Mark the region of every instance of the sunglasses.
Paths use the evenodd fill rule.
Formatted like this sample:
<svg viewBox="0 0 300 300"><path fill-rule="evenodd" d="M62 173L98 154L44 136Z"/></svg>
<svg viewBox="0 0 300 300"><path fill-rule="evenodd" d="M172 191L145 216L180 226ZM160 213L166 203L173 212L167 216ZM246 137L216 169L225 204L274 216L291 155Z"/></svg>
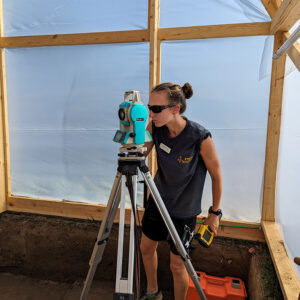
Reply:
<svg viewBox="0 0 300 300"><path fill-rule="evenodd" d="M163 111L164 109L176 106L177 105L172 104L170 105L148 105L149 110L150 110L154 113L159 113Z"/></svg>

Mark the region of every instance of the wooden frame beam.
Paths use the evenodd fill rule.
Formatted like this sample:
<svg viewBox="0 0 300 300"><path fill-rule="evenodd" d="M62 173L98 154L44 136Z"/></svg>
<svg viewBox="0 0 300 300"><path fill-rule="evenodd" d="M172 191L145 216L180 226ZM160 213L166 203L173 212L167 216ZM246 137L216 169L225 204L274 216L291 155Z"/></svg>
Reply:
<svg viewBox="0 0 300 300"><path fill-rule="evenodd" d="M274 34L278 31L289 31L289 30L295 23L297 21L300 19L300 1L298 0L283 0L283 1L277 11L272 20L270 34Z"/></svg>
<svg viewBox="0 0 300 300"><path fill-rule="evenodd" d="M160 0L149 0L149 29L150 35L149 68L149 92L156 85L158 84L160 78L161 53L160 48L161 50L160 44L158 38L159 25L160 13L159 14L160 8Z"/></svg>
<svg viewBox="0 0 300 300"><path fill-rule="evenodd" d="M7 211L24 212L33 213L66 217L73 218L87 219L102 220L106 207L105 205L98 205L65 201L48 200L40 199L35 199L24 197L8 196ZM256 241L265 241L264 235L261 229L259 223L248 222L227 220L221 220L221 225L217 236L219 236ZM125 212L125 223L130 225L130 215L131 209L127 208ZM138 209L139 218L141 221L144 211L144 209ZM199 216L196 221L203 222L204 218ZM119 218L119 213L116 214L115 222L118 222Z"/></svg>
<svg viewBox="0 0 300 300"><path fill-rule="evenodd" d="M148 0L149 5L148 20L150 36L149 69L149 94L152 89L155 86L160 82L161 66L161 43L158 38L159 25L160 21L160 0ZM152 150L148 157L148 165L150 171L153 177L157 169L156 152L154 146Z"/></svg>
<svg viewBox="0 0 300 300"><path fill-rule="evenodd" d="M266 146L264 178L263 198L262 215L262 220L271 221L275 221L275 199L276 177L277 170L278 152L280 133L281 119L282 99L286 56L284 53L278 60L273 60L272 65L272 69L270 93L269 103L268 124ZM284 38L282 32L278 32L274 37L274 47L273 52L274 54L283 42Z"/></svg>
<svg viewBox="0 0 300 300"><path fill-rule="evenodd" d="M276 1L275 3L274 0L261 0L266 10L271 18L273 18L276 12L279 7L279 6Z"/></svg>
<svg viewBox="0 0 300 300"><path fill-rule="evenodd" d="M1 91L0 100L0 213L6 210L6 184L5 157L5 122L4 109L3 86L3 69L2 58L3 60L2 53L3 49L0 49L0 73L1 71L0 78L1 82L0 83L0 93ZM3 18L2 1L0 1L0 15L1 19L0 28L0 39L3 33Z"/></svg>
<svg viewBox="0 0 300 300"><path fill-rule="evenodd" d="M252 36L269 35L271 23L269 22L258 22L256 23L249 23L231 24L217 25L197 26L187 27L165 28L159 29L158 36L159 40L184 40L197 39L216 38L235 37L248 36Z"/></svg>
<svg viewBox="0 0 300 300"><path fill-rule="evenodd" d="M271 3L272 1L274 8L275 6L277 10L280 6L282 2L282 0L271 0Z"/></svg>
<svg viewBox="0 0 300 300"><path fill-rule="evenodd" d="M300 73L300 43L296 42L290 47L290 48L287 52L287 53ZM284 35L285 39L288 39L290 36L291 35L287 32L285 32Z"/></svg>
<svg viewBox="0 0 300 300"><path fill-rule="evenodd" d="M9 192L9 186L10 182L9 177L9 160L8 137L8 132L7 109L6 87L5 78L5 60L4 49L0 49L0 88L1 92L0 99L0 213L6 210L6 204L7 196Z"/></svg>
<svg viewBox="0 0 300 300"><path fill-rule="evenodd" d="M105 44L120 43L143 42L150 41L150 79L153 85L154 80L159 83L160 73L160 41L171 40L185 40L196 39L219 38L229 37L250 36L269 35L271 23L267 22L232 24L200 26L169 28L159 28L159 13L155 13L154 6L158 9L159 3L155 4L157 0L148 0L154 4L150 8L150 19L149 23L150 27L148 30L117 31L113 32L86 33L72 34L42 35L36 36L1 37L0 42L0 48L40 47L49 46L87 45L92 44Z"/></svg>
<svg viewBox="0 0 300 300"><path fill-rule="evenodd" d="M105 32L89 33L67 34L47 35L31 36L9 37L2 37L0 41L0 47L3 48L37 47L50 46L84 45L95 44L129 43L132 42L142 42L149 41L149 30L132 30L130 31L121 31Z"/></svg>
<svg viewBox="0 0 300 300"><path fill-rule="evenodd" d="M106 209L106 205L97 205L85 203L81 203L69 201L64 201L41 199L37 199L24 197L8 196L7 211L24 212L65 217L74 218L85 219L98 220L102 220ZM130 209L126 209L125 214L125 224L130 224ZM115 219L115 223L119 221L119 208ZM139 216L142 217L144 213L140 210L138 210Z"/></svg>
<svg viewBox="0 0 300 300"><path fill-rule="evenodd" d="M281 288L283 294L285 299L298 299L300 291L300 287L299 280L297 276L294 268L285 248L284 243L276 223L274 222L262 221L262 226L266 239L271 255L275 268L277 275Z"/></svg>
<svg viewBox="0 0 300 300"><path fill-rule="evenodd" d="M8 131L7 103L6 90L5 62L5 50L0 48L0 111L0 213L6 210L7 200L7 196L10 192L9 167L9 146L8 140L9 136ZM0 15L1 19L0 30L0 39L3 35L3 16L2 1L0 1Z"/></svg>

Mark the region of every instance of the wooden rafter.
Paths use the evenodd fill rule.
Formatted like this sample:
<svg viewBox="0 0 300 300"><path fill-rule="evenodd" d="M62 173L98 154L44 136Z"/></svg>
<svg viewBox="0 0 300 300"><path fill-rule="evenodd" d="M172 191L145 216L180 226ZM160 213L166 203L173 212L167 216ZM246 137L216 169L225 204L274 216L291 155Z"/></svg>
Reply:
<svg viewBox="0 0 300 300"><path fill-rule="evenodd" d="M102 220L106 207L105 205L98 205L65 201L60 201L41 199L35 199L24 197L9 196L7 208L9 211L35 213L40 214L60 216L74 218L89 219ZM259 223L236 221L222 219L220 228L218 234L218 236L257 241L265 241L264 236ZM130 209L126 209L125 216L125 223L130 225ZM139 218L141 221L144 211L144 210L138 209ZM197 221L202 222L204 217L198 217ZM117 213L115 222L118 222L119 218L119 213Z"/></svg>
<svg viewBox="0 0 300 300"><path fill-rule="evenodd" d="M271 3L272 1L274 8L275 6L277 10L280 6L282 2L282 0L271 0Z"/></svg>
<svg viewBox="0 0 300 300"><path fill-rule="evenodd" d="M213 25L201 26L183 27L167 28L159 29L158 38L163 41L166 40L183 40L196 39L217 38L232 37L247 36L251 36L268 35L270 28L270 22L259 22L255 23L245 23L235 24Z"/></svg>
<svg viewBox="0 0 300 300"><path fill-rule="evenodd" d="M270 30L271 23L267 22L232 24L200 26L169 28L160 29L158 24L154 24L154 17L150 17L150 29L146 30L119 31L111 32L86 33L31 36L9 37L2 37L0 40L0 48L40 47L47 46L87 45L92 44L103 44L120 43L141 42L150 41L150 75L150 80L158 82L160 66L158 62L160 59L160 41L165 40L181 40L198 39L217 38L230 37L249 36L268 35ZM156 57L156 65L151 65L154 62ZM156 16L156 22L160 19ZM154 67L156 71L156 76L154 72Z"/></svg>
<svg viewBox="0 0 300 300"><path fill-rule="evenodd" d="M89 33L67 34L47 35L31 36L9 37L2 37L0 41L0 47L3 48L36 47L49 46L57 46L78 45L101 44L123 43L138 42L142 42L149 41L149 30L132 30L130 31L123 31L103 32Z"/></svg>
<svg viewBox="0 0 300 300"><path fill-rule="evenodd" d="M273 18L279 6L276 2L273 1L275 0L262 0L262 2L266 10L271 18Z"/></svg>
<svg viewBox="0 0 300 300"><path fill-rule="evenodd" d="M297 276L294 268L285 248L284 243L276 223L274 222L262 221L262 226L271 255L275 268L282 292L284 296L284 299L297 299L300 292L300 287L299 280Z"/></svg>
<svg viewBox="0 0 300 300"><path fill-rule="evenodd" d="M283 0L283 1L273 18L271 24L271 29L269 33L274 34L278 31L289 31L289 30L295 23L297 21L300 19L300 1L298 0Z"/></svg>
<svg viewBox="0 0 300 300"><path fill-rule="evenodd" d="M264 182L262 216L262 220L267 221L275 221L275 196L276 178L278 155L279 140L280 134L281 117L282 99L285 65L286 55L282 55L279 59L273 61L272 65L271 86L269 103L268 126L265 161ZM284 38L282 32L278 32L274 38L274 48L273 52L275 52L283 42Z"/></svg>

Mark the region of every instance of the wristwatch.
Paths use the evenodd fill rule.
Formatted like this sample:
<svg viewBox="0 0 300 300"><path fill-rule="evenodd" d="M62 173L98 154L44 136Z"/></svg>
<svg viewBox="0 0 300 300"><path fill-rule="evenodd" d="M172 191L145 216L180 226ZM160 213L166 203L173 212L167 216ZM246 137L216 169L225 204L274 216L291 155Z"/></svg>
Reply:
<svg viewBox="0 0 300 300"><path fill-rule="evenodd" d="M222 211L223 210L219 209L216 211L213 210L212 207L211 205L208 212L209 212L210 215L211 213L216 215L222 217Z"/></svg>

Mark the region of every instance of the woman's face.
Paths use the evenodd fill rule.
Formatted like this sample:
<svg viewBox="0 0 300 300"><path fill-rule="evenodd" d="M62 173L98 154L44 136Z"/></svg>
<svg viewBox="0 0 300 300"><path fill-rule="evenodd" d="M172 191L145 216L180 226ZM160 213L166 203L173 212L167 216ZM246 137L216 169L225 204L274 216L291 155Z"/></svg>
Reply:
<svg viewBox="0 0 300 300"><path fill-rule="evenodd" d="M160 112L159 113L155 113L149 109L149 115L152 119L153 122L156 127L160 127L165 125L174 118L175 111L173 110L177 107L169 107L164 109ZM160 106L165 106L170 104L167 98L167 96L165 92L154 92L150 94L149 102L148 105L151 106L157 105Z"/></svg>

